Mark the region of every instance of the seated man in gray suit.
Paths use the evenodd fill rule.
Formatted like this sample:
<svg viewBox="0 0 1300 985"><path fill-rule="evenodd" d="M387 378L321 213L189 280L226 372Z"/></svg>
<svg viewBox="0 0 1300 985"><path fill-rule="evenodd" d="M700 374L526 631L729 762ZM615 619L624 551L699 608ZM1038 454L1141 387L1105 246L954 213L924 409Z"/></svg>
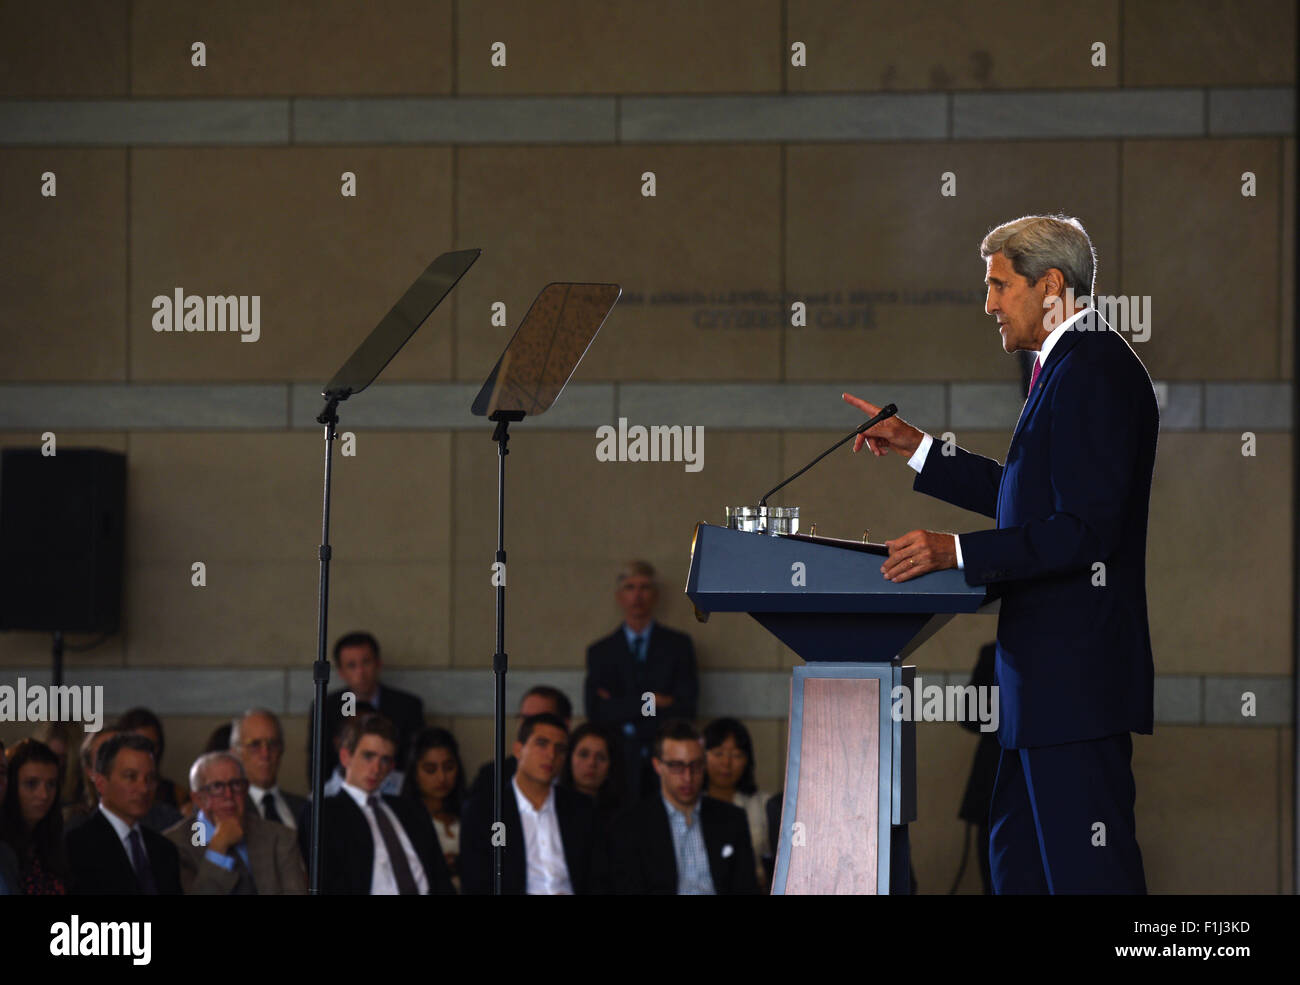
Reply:
<svg viewBox="0 0 1300 985"><path fill-rule="evenodd" d="M278 822L292 829L296 827L296 818L307 808L307 798L279 789L278 776L284 749L284 737L280 722L274 713L265 709L252 709L232 721L230 749L241 760L250 783L249 796L253 807L263 819Z"/></svg>
<svg viewBox="0 0 1300 985"><path fill-rule="evenodd" d="M214 752L201 755L190 769L190 785L197 811L164 833L177 848L180 856L181 882L185 894L252 895L304 894L307 890L306 875L294 832L280 824L263 820L256 810L248 809L248 781L241 761L229 752Z"/></svg>

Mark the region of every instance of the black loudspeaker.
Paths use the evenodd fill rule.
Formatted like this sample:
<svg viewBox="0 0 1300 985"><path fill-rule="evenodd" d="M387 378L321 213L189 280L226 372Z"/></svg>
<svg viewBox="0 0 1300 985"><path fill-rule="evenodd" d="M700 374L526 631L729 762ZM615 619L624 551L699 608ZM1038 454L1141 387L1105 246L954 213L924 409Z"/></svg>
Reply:
<svg viewBox="0 0 1300 985"><path fill-rule="evenodd" d="M39 449L8 449L0 453L0 629L15 630L113 633L119 627L124 543L126 456L116 452L87 449L57 449L56 455L44 456Z"/></svg>

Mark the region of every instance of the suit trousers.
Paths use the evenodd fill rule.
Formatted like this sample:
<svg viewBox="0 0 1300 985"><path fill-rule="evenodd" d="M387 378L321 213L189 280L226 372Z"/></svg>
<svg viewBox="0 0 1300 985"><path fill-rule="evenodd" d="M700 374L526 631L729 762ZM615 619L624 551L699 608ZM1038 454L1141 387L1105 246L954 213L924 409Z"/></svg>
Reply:
<svg viewBox="0 0 1300 985"><path fill-rule="evenodd" d="M1093 893L1145 894L1146 885L1141 855L1135 832L1135 785L1131 769L1132 737L1126 732L1102 738L1042 747L1002 750L990 806L989 858L994 891L999 894Z"/></svg>

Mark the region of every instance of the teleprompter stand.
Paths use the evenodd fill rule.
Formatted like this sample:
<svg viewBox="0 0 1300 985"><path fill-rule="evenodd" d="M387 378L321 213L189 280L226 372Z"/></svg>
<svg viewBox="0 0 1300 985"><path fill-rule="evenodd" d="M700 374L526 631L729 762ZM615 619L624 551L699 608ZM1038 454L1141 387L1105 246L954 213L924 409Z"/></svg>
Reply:
<svg viewBox="0 0 1300 985"><path fill-rule="evenodd" d="M329 542L332 466L332 450L338 422L338 404L365 389L397 354L482 253L478 249L446 252L433 261L422 273L359 346L321 392L327 403L316 420L325 427L324 481L321 542L319 549L318 644L313 670L314 702L311 727L312 733L309 875L310 892L315 896L320 893L321 867L321 816L324 782L324 707L330 667L326 657L330 548Z"/></svg>
<svg viewBox="0 0 1300 985"><path fill-rule="evenodd" d="M505 457L508 453L509 424L543 413L556 401L620 295L620 286L608 284L550 283L539 293L472 404L471 411L496 423L492 440L498 444L498 499L497 546L492 569L496 595L496 645L492 663L494 675L494 739L493 818L494 830L501 830L504 792L505 685L508 662L505 646L506 553L504 543L505 491ZM503 846L493 838L493 892L498 896L502 890Z"/></svg>

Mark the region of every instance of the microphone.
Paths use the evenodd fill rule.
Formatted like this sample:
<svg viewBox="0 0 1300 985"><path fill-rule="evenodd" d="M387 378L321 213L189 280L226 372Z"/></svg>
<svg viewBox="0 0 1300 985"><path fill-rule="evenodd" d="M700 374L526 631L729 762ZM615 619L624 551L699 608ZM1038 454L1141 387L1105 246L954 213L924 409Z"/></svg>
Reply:
<svg viewBox="0 0 1300 985"><path fill-rule="evenodd" d="M891 403L882 408L878 413L828 449L793 475L783 481L763 496L759 503L759 507L766 507L767 499L786 485L803 474L840 446L864 432L878 423L897 414L897 408L895 404Z"/></svg>

